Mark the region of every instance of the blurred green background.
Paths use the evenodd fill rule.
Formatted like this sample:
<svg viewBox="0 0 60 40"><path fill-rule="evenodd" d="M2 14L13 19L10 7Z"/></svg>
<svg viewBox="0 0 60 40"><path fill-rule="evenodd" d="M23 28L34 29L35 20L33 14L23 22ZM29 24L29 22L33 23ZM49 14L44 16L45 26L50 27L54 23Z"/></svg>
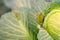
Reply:
<svg viewBox="0 0 60 40"><path fill-rule="evenodd" d="M4 5L4 2L3 2L4 0L0 0L0 18L2 14L4 14L4 13L11 11L11 9ZM57 1L57 0L32 0L37 2L39 2L35 4L39 4L37 6L40 5L41 7L40 7L41 9L40 10L42 9L43 10L45 6L43 6L43 5L45 5L43 2L46 2L48 6L50 2L51 3L51 2ZM13 0L8 0L8 3L10 1L10 4ZM32 2L31 2L32 3L31 5L35 7ZM22 1L22 0L21 0ZM27 1L27 0L26 0ZM58 0L59 1L59 0ZM40 3L39 3L40 2ZM42 6L41 5L42 5ZM42 8L41 8L42 7Z"/></svg>
<svg viewBox="0 0 60 40"><path fill-rule="evenodd" d="M11 11L11 9L4 5L3 0L0 0L0 18L1 16L1 15L7 12Z"/></svg>

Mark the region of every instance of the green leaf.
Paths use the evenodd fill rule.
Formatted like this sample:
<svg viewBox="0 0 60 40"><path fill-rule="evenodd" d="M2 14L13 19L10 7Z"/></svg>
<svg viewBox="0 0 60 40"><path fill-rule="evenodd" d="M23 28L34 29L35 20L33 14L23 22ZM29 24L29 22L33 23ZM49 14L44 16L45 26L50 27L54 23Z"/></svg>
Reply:
<svg viewBox="0 0 60 40"><path fill-rule="evenodd" d="M44 17L44 22L43 26L52 37L54 40L60 40L60 32L59 27L60 29L60 22L59 24L60 20L60 17L59 19L60 13L60 3L59 5L60 1L55 3L54 3L47 9L46 9Z"/></svg>
<svg viewBox="0 0 60 40"><path fill-rule="evenodd" d="M37 21L35 17L35 14L32 14L35 12L31 12L30 14L29 9L23 9L19 10L20 12L19 13L14 11L7 13L3 15L2 15L1 19L4 21L0 21L0 39L3 40L37 40L37 36L38 30L37 25Z"/></svg>
<svg viewBox="0 0 60 40"><path fill-rule="evenodd" d="M60 20L60 17L59 19L60 14L60 10L58 9L54 9L56 10L53 10L49 13L45 19L44 24L45 28L48 32L53 38L54 40L58 40L56 39L60 40L60 28L59 30L60 26L60 22L59 24Z"/></svg>
<svg viewBox="0 0 60 40"><path fill-rule="evenodd" d="M55 9L58 9L60 6L59 2L60 3L60 1L58 2L54 2L52 3L48 6L47 7L44 11L44 17L47 16L48 13Z"/></svg>

